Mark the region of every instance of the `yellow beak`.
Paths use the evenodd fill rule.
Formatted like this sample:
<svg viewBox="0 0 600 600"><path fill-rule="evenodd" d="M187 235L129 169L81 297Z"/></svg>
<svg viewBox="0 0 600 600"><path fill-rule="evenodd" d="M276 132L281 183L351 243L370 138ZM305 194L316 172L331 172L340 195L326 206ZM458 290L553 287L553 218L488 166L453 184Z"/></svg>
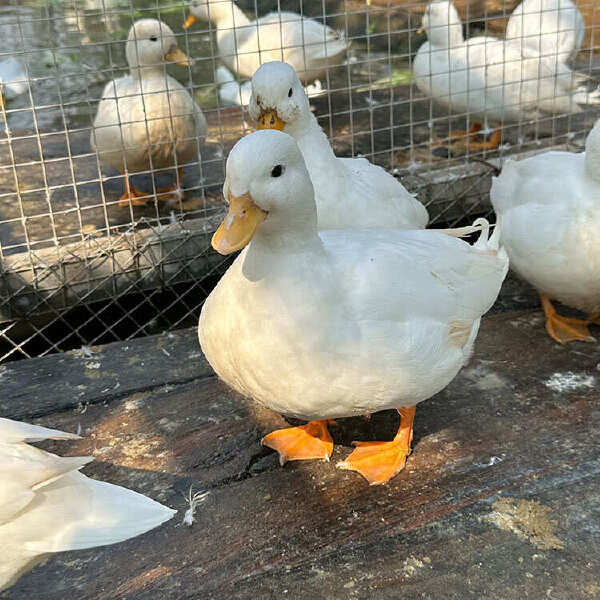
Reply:
<svg viewBox="0 0 600 600"><path fill-rule="evenodd" d="M164 57L165 61L170 62L174 62L181 66L191 66L195 64L195 61L187 55L180 49L176 46L174 46L166 53Z"/></svg>
<svg viewBox="0 0 600 600"><path fill-rule="evenodd" d="M258 227L266 218L268 213L256 205L250 194L248 193L238 197L230 197L228 214L212 237L211 245L219 254L226 255L243 248L250 242Z"/></svg>
<svg viewBox="0 0 600 600"><path fill-rule="evenodd" d="M269 110L263 110L260 115L258 119L258 130L269 129L275 129L281 131L285 128L285 122L278 117L276 110L273 109Z"/></svg>
<svg viewBox="0 0 600 600"><path fill-rule="evenodd" d="M418 34L420 35L424 33L424 29L423 28L419 28L417 31L417 35Z"/></svg>
<svg viewBox="0 0 600 600"><path fill-rule="evenodd" d="M190 13L183 25L183 29L187 29L190 27L197 21L197 19L194 15Z"/></svg>

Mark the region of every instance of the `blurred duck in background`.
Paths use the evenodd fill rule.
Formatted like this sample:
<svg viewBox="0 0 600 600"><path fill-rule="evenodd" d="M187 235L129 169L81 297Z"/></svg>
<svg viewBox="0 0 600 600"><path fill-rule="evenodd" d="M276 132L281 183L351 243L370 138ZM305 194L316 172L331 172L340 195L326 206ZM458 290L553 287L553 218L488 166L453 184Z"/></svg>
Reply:
<svg viewBox="0 0 600 600"><path fill-rule="evenodd" d="M581 49L585 35L585 24L583 16L572 0L524 0L515 9L509 19L506 29L505 37L507 41L516 43L521 45L521 50L524 56L541 57L550 63L554 62L558 66L564 67L573 60Z"/></svg>
<svg viewBox="0 0 600 600"><path fill-rule="evenodd" d="M590 323L600 324L600 194L600 120L587 136L585 153L551 151L519 161L506 160L499 176L492 181L491 198L495 211L502 220L502 242L509 255L511 268L538 290L546 318L546 329L553 339L562 344L572 341L595 341L587 328ZM558 315L550 300L555 300L589 314L587 319L568 318Z"/></svg>
<svg viewBox="0 0 600 600"><path fill-rule="evenodd" d="M209 21L215 24L216 28L218 51L221 59L230 70L245 78L250 78L262 63L277 60L282 60L292 65L304 83L310 83L324 76L329 66L341 64L348 45L341 33L315 20L290 12L272 12L252 22L232 0L193 0L189 6L190 13L183 27L188 28L198 20Z"/></svg>
<svg viewBox="0 0 600 600"><path fill-rule="evenodd" d="M144 204L152 197L152 193L136 190L129 180L130 174L156 169L177 168L176 182L171 186L155 191L161 200L181 199L183 164L199 160L198 139L206 136L207 126L206 120L200 108L181 84L166 73L166 63L173 62L185 66L193 64L192 60L179 49L173 31L165 24L155 19L144 19L136 22L130 30L126 47L126 54L131 74L109 82L104 89L94 122L91 137L91 145L97 152L100 160L119 170L123 174L125 189L119 203L126 206Z"/></svg>
<svg viewBox="0 0 600 600"><path fill-rule="evenodd" d="M430 3L423 17L422 27L429 39L420 47L413 63L415 82L421 91L456 114L468 113L473 120L469 132L460 131L453 133L453 138L467 138L470 150L490 150L498 147L502 139L501 127L495 130L488 141L477 141L473 138L483 129L489 130L489 125L538 119L545 115L578 113L582 111L580 104L600 104L600 93L588 94L577 88L581 81L564 63L558 70L556 61L546 61L534 53L530 56L523 53L521 41L499 39L482 35L465 40L461 21L453 4L446 0L437 0Z"/></svg>
<svg viewBox="0 0 600 600"><path fill-rule="evenodd" d="M310 109L309 101L300 81L292 66L282 62L274 61L261 66L252 78L252 95L249 106L249 114L258 124L258 129L276 129L283 130L294 138L302 153L314 187L320 229L361 229L384 228L421 229L427 226L429 218L426 208L395 178L381 167L373 164L364 158L337 158L327 138Z"/></svg>
<svg viewBox="0 0 600 600"><path fill-rule="evenodd" d="M32 446L28 443L46 440L75 440L80 436L29 424L0 418L0 542L3 554L0 564L0 591L14 584L22 574L30 570L51 553L85 549L120 542L147 532L173 517L176 512L140 494L119 486L91 479L80 473L79 469L91 461L93 457L60 457Z"/></svg>
<svg viewBox="0 0 600 600"><path fill-rule="evenodd" d="M14 57L9 57L0 61L0 102L4 105L6 100L10 100L23 94L28 90L28 77L22 62Z"/></svg>

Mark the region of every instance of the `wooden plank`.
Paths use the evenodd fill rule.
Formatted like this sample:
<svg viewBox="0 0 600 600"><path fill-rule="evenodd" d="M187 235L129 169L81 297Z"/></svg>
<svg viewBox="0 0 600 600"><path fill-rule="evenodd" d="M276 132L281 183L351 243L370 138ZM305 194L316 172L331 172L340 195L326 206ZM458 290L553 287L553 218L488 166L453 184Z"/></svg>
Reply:
<svg viewBox="0 0 600 600"><path fill-rule="evenodd" d="M96 455L96 461L84 469L92 476L137 489L180 510L180 516L156 531L118 546L52 557L0 596L3 600L29 598L63 600L67 591L81 600L214 598L417 599L461 599L470 597L503 600L597 598L600 563L598 520L600 473L600 432L598 352L591 344L556 345L545 333L541 312L510 311L484 318L473 360L447 389L418 407L413 452L404 471L385 487L369 487L357 474L335 469L335 463L349 454L352 439L390 439L398 418L391 410L370 419L340 419L331 430L336 444L332 462L290 463L281 469L274 454L259 447L260 436L284 423L281 417L235 395L214 377L150 390L80 410L56 411L35 422L75 432L80 424L85 438L75 443L51 443L46 447L60 453ZM196 513L197 522L191 529L177 526L186 505L182 495L191 486L212 491Z"/></svg>
<svg viewBox="0 0 600 600"><path fill-rule="evenodd" d="M200 280L227 260L210 250L210 239L225 214L225 205L219 206L204 218L107 237L88 237L82 242L7 256L0 266L0 322L19 319L64 309L81 304L110 299L123 294L159 288L166 285Z"/></svg>
<svg viewBox="0 0 600 600"><path fill-rule="evenodd" d="M215 375L201 353L195 328L137 339L130 342L120 342L11 363L0 367L0 416L24 420L58 411L79 407L83 410L89 404L106 403L133 393L143 392L158 386L172 385Z"/></svg>
<svg viewBox="0 0 600 600"><path fill-rule="evenodd" d="M215 205L208 217L151 229L144 229L112 237L88 237L85 241L54 248L39 249L30 255L26 253L6 256L0 267L0 323L54 312L82 304L110 299L126 293L138 292L201 279L228 261L210 249L210 239L225 214L225 205ZM428 208L435 224L456 222L490 211L489 192L493 170L488 166L478 162L436 168L426 167L410 172L405 170L402 181ZM566 149L565 144L516 154L509 157L518 160L549 149ZM506 157L488 159L489 164L499 165Z"/></svg>

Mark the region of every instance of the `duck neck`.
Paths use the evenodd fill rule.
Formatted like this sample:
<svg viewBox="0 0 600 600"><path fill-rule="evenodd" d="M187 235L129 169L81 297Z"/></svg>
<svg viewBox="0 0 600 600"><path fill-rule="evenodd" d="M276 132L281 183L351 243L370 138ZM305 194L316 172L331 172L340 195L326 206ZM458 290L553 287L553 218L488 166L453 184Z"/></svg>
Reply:
<svg viewBox="0 0 600 600"><path fill-rule="evenodd" d="M255 281L279 274L282 271L273 265L283 265L284 272L288 270L289 259L295 264L307 265L315 258L324 254L323 244L317 233L316 225L308 226L295 223L293 230L269 232L257 231L249 246L244 260L243 269L244 274L250 281Z"/></svg>
<svg viewBox="0 0 600 600"><path fill-rule="evenodd" d="M147 66L142 66L136 65L130 66L130 72L133 79L137 81L141 81L144 79L157 78L161 78L161 76L164 80L167 76L166 65L162 64Z"/></svg>
<svg viewBox="0 0 600 600"><path fill-rule="evenodd" d="M303 155L309 173L313 173L316 170L327 170L328 166L333 164L337 159L326 135L319 125L315 116L310 111L295 122L286 126L284 131L293 137L297 143Z"/></svg>
<svg viewBox="0 0 600 600"><path fill-rule="evenodd" d="M225 28L230 29L248 25L252 22L237 5L234 1L229 2L222 0L215 2L210 2L209 7L209 16L211 21L219 28Z"/></svg>

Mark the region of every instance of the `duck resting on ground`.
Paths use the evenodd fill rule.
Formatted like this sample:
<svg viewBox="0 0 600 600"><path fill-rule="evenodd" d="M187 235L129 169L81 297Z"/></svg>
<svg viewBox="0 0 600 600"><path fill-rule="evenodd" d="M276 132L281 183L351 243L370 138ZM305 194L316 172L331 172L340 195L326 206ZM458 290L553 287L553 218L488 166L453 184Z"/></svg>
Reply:
<svg viewBox="0 0 600 600"><path fill-rule="evenodd" d="M538 290L546 318L546 330L559 344L576 340L595 341L587 328L590 323L600 324L600 187L600 120L588 135L584 153L550 151L519 161L506 160L499 176L492 181L491 200L496 212L502 220L502 242L508 252L512 269ZM550 300L555 300L589 314L587 319L566 318L558 315Z"/></svg>
<svg viewBox="0 0 600 600"><path fill-rule="evenodd" d="M0 489L0 542L4 555L0 563L0 591L13 585L21 575L30 570L51 553L84 549L121 542L153 529L171 518L176 512L143 495L119 486L88 478L78 471L94 457L60 457L32 446L27 443L51 439L56 440L74 440L80 436L0 417L0 470L2 482Z"/></svg>
<svg viewBox="0 0 600 600"><path fill-rule="evenodd" d="M188 28L197 20L210 21L216 25L218 51L221 59L229 69L248 79L263 63L275 60L283 60L293 65L304 83L309 83L326 75L328 67L341 64L348 45L341 33L315 20L290 12L282 11L272 12L255 20L251 21L232 0L193 0L189 6L190 13L183 27Z"/></svg>
<svg viewBox="0 0 600 600"><path fill-rule="evenodd" d="M532 56L542 56L546 61L554 62L556 66L564 65L573 60L581 49L585 36L585 22L583 16L575 4L570 0L523 0L514 10L509 19L504 36L508 41L520 43L522 54Z"/></svg>
<svg viewBox="0 0 600 600"><path fill-rule="evenodd" d="M501 127L495 130L488 141L477 142L474 138L482 129L482 122L488 129L488 123L506 123L537 120L546 115L575 114L582 111L580 104L600 104L598 93L584 93L579 89L580 79L563 62L559 70L555 61L533 54L523 54L520 40L504 40L486 36L476 36L465 41L461 21L453 4L446 0L436 0L428 5L423 18L422 26L429 39L419 49L413 63L413 71L416 84L423 93L449 109L452 114L468 114L473 124L469 132L457 131L450 137L465 139L470 150L490 150L498 147L502 139Z"/></svg>
<svg viewBox="0 0 600 600"><path fill-rule="evenodd" d="M236 143L227 160L224 194L230 211L212 239L213 247L223 255L244 248L204 303L199 322L199 339L204 354L218 375L238 392L278 412L309 421L307 425L275 431L263 438L263 444L277 450L281 460L329 459L334 445L327 428L328 420L396 408L402 416L398 434L392 441L356 443L356 449L338 467L359 471L371 484L383 484L403 468L410 449L415 405L440 391L454 378L470 356L482 316L495 301L508 267L506 252L498 247L499 229L488 239L489 225L483 220L484 231L474 245L432 230L341 230L317 231L317 214L312 183L300 149L291 137L274 129L249 134Z"/></svg>
<svg viewBox="0 0 600 600"><path fill-rule="evenodd" d="M93 125L91 143L101 161L119 170L124 178L125 190L119 202L124 206L144 204L154 195L134 189L129 180L130 174L156 169L177 168L177 177L174 185L155 191L160 200L180 199L182 195L180 187L185 163L199 160L198 146L199 138L205 137L207 128L205 117L186 89L166 72L166 63L175 62L180 65L190 65L194 62L180 50L172 30L162 22L152 19L143 19L134 23L129 33L126 45L126 54L131 74L111 81L105 86Z"/></svg>
<svg viewBox="0 0 600 600"><path fill-rule="evenodd" d="M340 158L336 157L325 134L310 109L308 98L294 69L286 63L274 61L261 66L252 78L252 95L249 106L249 115L258 122L258 129L272 128L282 130L294 138L302 153L314 187L320 229L346 229L397 228L422 229L427 225L429 217L426 209L400 182L382 168L371 163L364 158Z"/></svg>

